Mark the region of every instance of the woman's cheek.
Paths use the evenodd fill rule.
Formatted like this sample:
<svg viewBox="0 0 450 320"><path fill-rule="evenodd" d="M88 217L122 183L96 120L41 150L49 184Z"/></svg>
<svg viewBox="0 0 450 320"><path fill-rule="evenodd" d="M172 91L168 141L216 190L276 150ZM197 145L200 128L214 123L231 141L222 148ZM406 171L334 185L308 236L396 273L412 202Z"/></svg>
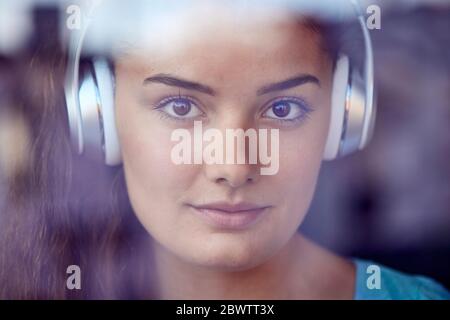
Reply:
<svg viewBox="0 0 450 320"><path fill-rule="evenodd" d="M171 142L164 132L153 127L153 129L140 130L140 132L132 136L128 136L124 141L127 145L123 148L124 158L124 168L128 192L131 204L138 219L147 231L156 239L164 243L168 242L173 235L171 230L178 229L179 222L178 220L177 201L186 187L186 169L183 170L182 166L177 166L170 161ZM148 138L156 135L157 133L159 138L152 139Z"/></svg>
<svg viewBox="0 0 450 320"><path fill-rule="evenodd" d="M323 151L322 142L314 139L310 134L309 130L300 130L297 134L290 133L282 134L280 140L280 167L277 179L279 182L279 190L283 191L288 211L294 210L297 214L301 214L305 215L310 202L314 193L317 178L322 158Z"/></svg>
<svg viewBox="0 0 450 320"><path fill-rule="evenodd" d="M188 181L183 177L189 177L189 171L186 165L176 165L171 159L171 152L175 142L171 141L171 130L153 120L151 116L144 116L135 123L133 133L125 137L125 145L123 149L124 161L131 172L135 181L139 183L140 187L149 192L145 198L149 199L153 198L157 202L167 198L175 197L180 189L185 188ZM146 118L150 121L144 124L139 122Z"/></svg>

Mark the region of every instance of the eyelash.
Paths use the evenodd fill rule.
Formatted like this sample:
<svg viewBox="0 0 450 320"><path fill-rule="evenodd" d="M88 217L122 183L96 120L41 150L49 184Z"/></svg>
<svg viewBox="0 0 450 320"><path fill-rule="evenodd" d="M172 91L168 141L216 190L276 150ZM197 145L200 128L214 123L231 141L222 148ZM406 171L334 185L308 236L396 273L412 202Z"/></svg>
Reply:
<svg viewBox="0 0 450 320"><path fill-rule="evenodd" d="M264 108L263 114L272 108L275 103L281 102L296 103L302 111L301 115L295 118L291 119L286 119L278 118L280 119L272 118L267 118L272 121L276 121L278 123L282 125L290 125L302 122L308 119L314 110L306 101L300 98L296 97L278 97L273 99L266 104L267 107Z"/></svg>
<svg viewBox="0 0 450 320"><path fill-rule="evenodd" d="M154 109L158 111L161 119L166 119L181 122L191 122L195 119L191 118L183 117L175 117L171 115L164 111L160 110L164 107L169 103L175 101L179 99L184 99L188 100L191 104L195 105L202 113L203 116L205 114L202 109L198 107L199 103L193 97L181 95L176 95L178 96L171 96L164 98L160 101L154 106Z"/></svg>
<svg viewBox="0 0 450 320"><path fill-rule="evenodd" d="M270 121L274 121L282 125L287 125L287 126L299 123L309 118L314 109L310 107L308 103L302 99L295 97L277 97L268 102L264 108L263 114L272 108L275 103L280 102L296 103L302 110L302 114L295 118L291 119L287 119L267 117ZM193 97L187 96L180 95L176 96L171 96L164 98L155 105L154 109L158 111L161 119L167 119L180 122L192 122L195 118L175 117L164 111L160 110L169 103L175 101L179 99L185 99L194 105L202 112L202 116L205 114L202 109L198 107L199 103Z"/></svg>

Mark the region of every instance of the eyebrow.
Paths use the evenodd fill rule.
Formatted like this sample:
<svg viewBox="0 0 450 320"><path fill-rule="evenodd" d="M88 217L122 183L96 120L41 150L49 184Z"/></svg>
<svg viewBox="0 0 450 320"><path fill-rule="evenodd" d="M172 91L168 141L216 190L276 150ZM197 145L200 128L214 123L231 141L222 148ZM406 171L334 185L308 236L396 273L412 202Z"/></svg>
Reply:
<svg viewBox="0 0 450 320"><path fill-rule="evenodd" d="M193 90L210 95L216 95L215 90L210 87L206 85L191 81L178 78L173 76L169 74L158 74L151 77L146 78L143 83L145 85L151 83L159 83L171 86ZM276 91L285 90L308 83L312 83L317 84L320 88L320 82L317 77L310 74L301 74L301 75L279 82L274 83L264 86L257 90L257 95L262 95Z"/></svg>
<svg viewBox="0 0 450 320"><path fill-rule="evenodd" d="M257 91L257 95L262 95L276 91L279 91L288 89L308 83L314 83L320 87L320 82L318 78L310 74L302 74L292 78L279 82L274 83L264 86Z"/></svg>
<svg viewBox="0 0 450 320"><path fill-rule="evenodd" d="M211 87L195 82L177 78L168 74L159 74L145 79L143 84L145 85L149 83L161 83L166 85L198 91L210 95L215 95L216 93Z"/></svg>

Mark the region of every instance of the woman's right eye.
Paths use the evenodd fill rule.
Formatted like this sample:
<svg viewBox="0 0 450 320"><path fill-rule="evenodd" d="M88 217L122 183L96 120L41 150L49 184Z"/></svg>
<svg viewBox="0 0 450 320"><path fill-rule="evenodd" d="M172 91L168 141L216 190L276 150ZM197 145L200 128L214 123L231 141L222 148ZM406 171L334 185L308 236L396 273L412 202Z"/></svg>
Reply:
<svg viewBox="0 0 450 320"><path fill-rule="evenodd" d="M186 120L196 118L202 115L203 113L193 100L187 97L182 97L178 96L176 97L170 97L165 99L158 103L155 109L168 115L169 116L178 120Z"/></svg>

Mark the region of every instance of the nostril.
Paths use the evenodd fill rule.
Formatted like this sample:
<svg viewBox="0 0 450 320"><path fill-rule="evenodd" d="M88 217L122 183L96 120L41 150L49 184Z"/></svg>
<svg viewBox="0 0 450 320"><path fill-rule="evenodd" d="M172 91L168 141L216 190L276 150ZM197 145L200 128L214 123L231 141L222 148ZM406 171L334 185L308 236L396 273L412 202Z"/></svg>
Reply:
<svg viewBox="0 0 450 320"><path fill-rule="evenodd" d="M219 183L226 182L226 179L224 178L219 178L215 180L217 181L215 182Z"/></svg>
<svg viewBox="0 0 450 320"><path fill-rule="evenodd" d="M221 177L216 179L216 183L221 184L225 183L229 185L229 186L233 188L237 188L241 186L247 184L255 182L253 181L255 180L251 177L250 177L243 179L228 179L224 177Z"/></svg>

